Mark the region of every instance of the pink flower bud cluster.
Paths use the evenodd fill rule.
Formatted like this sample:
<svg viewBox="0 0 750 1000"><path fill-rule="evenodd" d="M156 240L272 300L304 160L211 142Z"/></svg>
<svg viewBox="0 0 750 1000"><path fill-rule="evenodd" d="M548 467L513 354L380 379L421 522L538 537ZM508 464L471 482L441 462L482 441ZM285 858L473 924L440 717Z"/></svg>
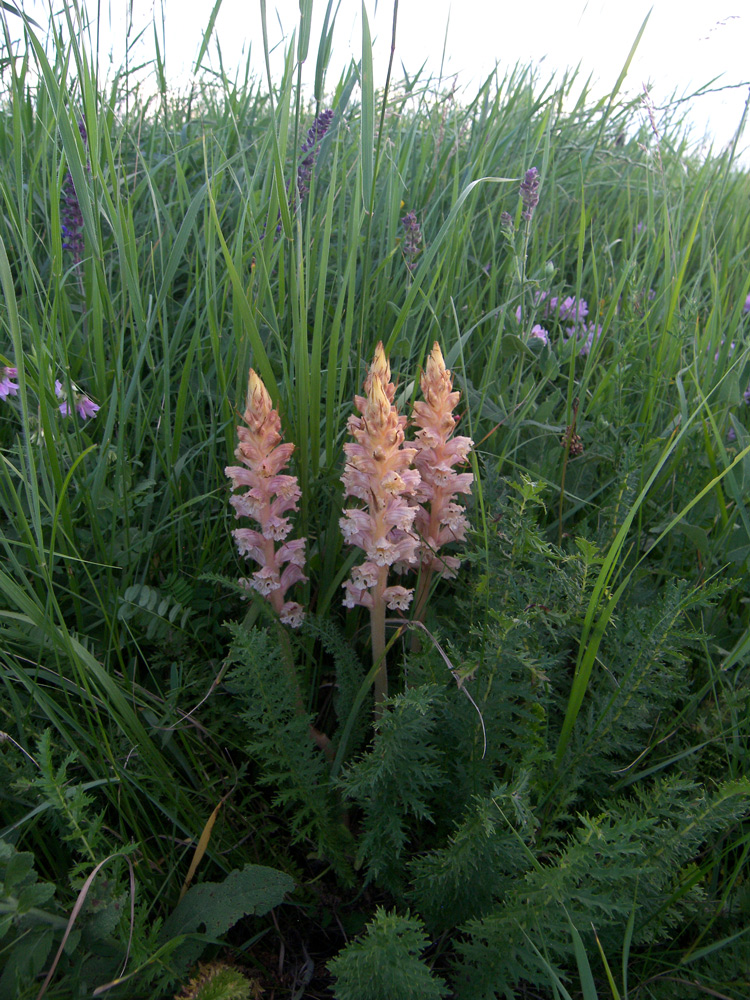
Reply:
<svg viewBox="0 0 750 1000"><path fill-rule="evenodd" d="M403 445L406 417L399 415L393 403L395 389L382 343L379 343L365 385L365 397L355 397L355 405L361 416L350 415L347 428L356 441L344 445L346 464L342 479L346 495L360 499L367 505L363 508L345 509L339 523L346 542L364 549L366 561L353 569L350 578L344 583L346 608L361 605L371 609L382 601L392 610L408 608L414 592L401 586L387 586L388 569L396 563L407 566L416 565L419 540L412 529L418 509L408 501L414 497L420 482L419 472L411 467L417 449Z"/></svg>
<svg viewBox="0 0 750 1000"><path fill-rule="evenodd" d="M294 444L282 443L280 418L260 377L251 369L249 373L246 407L243 417L246 426L237 427L239 444L234 454L243 465L226 467L225 472L235 489L248 488L245 493L236 493L229 498L237 517L251 517L261 529L239 528L232 532L240 554L255 561L261 566L250 578L239 580L246 588L255 590L267 598L283 623L298 628L304 617L303 608L297 602L284 600L287 591L295 582L307 582L303 570L305 559L305 538L285 541L293 528L286 513L297 510L301 493L295 476L282 474L294 450Z"/></svg>
<svg viewBox="0 0 750 1000"><path fill-rule="evenodd" d="M421 379L421 387L424 400L414 403L413 422L418 428L415 443L417 450L414 462L422 480L414 498L419 501L414 526L420 538L419 557L424 569L441 574L447 578L454 578L461 562L454 556L439 554L440 548L450 542L464 540L468 526L464 507L453 502L457 494L470 494L474 476L470 473L455 473L454 466L465 463L473 444L469 437L453 436L456 424L453 412L460 398L459 391L453 391L453 377L446 368L439 345L435 342Z"/></svg>
<svg viewBox="0 0 750 1000"><path fill-rule="evenodd" d="M417 429L415 442L404 443L405 416L399 416L393 402L395 392L383 346L379 344L365 386L366 397L355 397L355 404L361 416L350 416L348 428L356 443L344 444L347 463L342 479L346 494L363 500L367 507L345 510L339 524L346 541L365 550L366 561L352 570L351 578L344 583L344 605L372 607L380 599L392 610L409 608L414 591L400 586L386 587L388 568L401 572L421 566L420 597L433 572L453 578L461 562L454 556L438 554L443 545L466 538L465 508L454 502L457 494L470 494L473 474L454 472L455 465L465 462L473 443L468 437L454 436L456 418L452 415L461 394L453 390L451 373L447 370L439 346L435 343L420 383L424 399L414 404L413 422ZM417 614L422 613L421 599L417 604Z"/></svg>

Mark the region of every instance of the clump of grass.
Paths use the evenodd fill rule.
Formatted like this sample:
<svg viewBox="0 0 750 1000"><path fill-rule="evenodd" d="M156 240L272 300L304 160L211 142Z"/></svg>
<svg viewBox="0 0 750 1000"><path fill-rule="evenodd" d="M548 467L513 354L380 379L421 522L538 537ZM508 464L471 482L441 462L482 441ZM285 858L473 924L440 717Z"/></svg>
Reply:
<svg viewBox="0 0 750 1000"><path fill-rule="evenodd" d="M504 894L514 879L543 894L541 869L554 862L560 900L584 935L596 904L579 897L564 868L590 874L588 844L607 839L609 865L599 884L622 927L623 965L649 986L690 960L708 989L726 990L715 956L736 954L726 922L746 878L742 779L748 768L747 679L750 438L747 245L750 180L729 151L701 160L690 155L680 117L643 116L640 98L593 102L574 74L547 84L528 66L491 74L465 104L428 77L374 89L367 58L326 93L329 34L320 41L315 106L308 105L296 72L307 55L311 4L302 4L298 42L278 83L203 74L190 95L147 100L124 72L105 89L76 25L86 19L77 6L45 45L27 20L24 58L7 61L0 110L0 275L4 304L0 327L0 679L6 692L0 726L20 750L2 754L2 831L56 894L44 925L58 944L92 858L48 849L71 783L98 857L133 855L134 916L123 916L124 867L102 898L112 953L133 937L128 975L165 997L177 980L157 925L175 906L192 844L216 877L255 861L290 871L302 888L299 900L322 929L344 916L362 928L375 913L415 907L433 939L442 980L469 966L477 990L479 970L499 940L543 953L552 975L580 968L580 951L560 909L545 953L545 925L517 934L523 915ZM457 591L424 573L410 615L423 620L423 643L389 646L403 668L375 732L361 720L373 678L359 610L342 611L341 588L355 564L340 535L342 461L350 407L379 341L392 366L393 405L409 414L436 340L461 396L460 437L474 441L466 575ZM372 873L370 910L285 834L284 801L259 780L225 667L228 618L254 632L263 608L238 593L224 470L235 447L236 413L250 367L263 381L293 455L307 563L296 584L309 621L287 641L303 711L331 735L326 811L330 843L347 844ZM650 910L654 937L634 940L622 880L606 883L632 845L625 831L638 822L627 796L639 796L672 866L639 875L664 911ZM659 815L656 803L693 810L702 841L683 841ZM427 878L438 881L462 926L461 949L424 891ZM503 877L476 887L495 923L466 901L472 857ZM34 746L49 732L47 783L35 783ZM71 960L61 998L94 973ZM379 842L373 832L383 815L393 819ZM263 958L269 980L279 952Z"/></svg>

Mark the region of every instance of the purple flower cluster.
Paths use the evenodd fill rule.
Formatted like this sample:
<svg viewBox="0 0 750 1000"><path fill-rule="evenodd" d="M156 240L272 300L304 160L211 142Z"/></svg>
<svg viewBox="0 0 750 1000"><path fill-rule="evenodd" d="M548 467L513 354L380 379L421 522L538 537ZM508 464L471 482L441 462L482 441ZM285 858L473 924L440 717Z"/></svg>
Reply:
<svg viewBox="0 0 750 1000"><path fill-rule="evenodd" d="M0 379L0 399L7 399L10 395L15 396L18 392L18 385L11 380L17 376L17 367L8 366L0 368L0 372L2 376Z"/></svg>
<svg viewBox="0 0 750 1000"><path fill-rule="evenodd" d="M593 322L585 322L589 312L587 301L569 295L563 299L546 291L537 291L534 297L534 308L542 307L542 318L572 325L564 326L564 332L566 339L573 337L583 341L578 353L585 356L590 353L591 348L601 335L602 329L600 325ZM529 336L542 340L544 344L549 344L549 333L543 326L535 324ZM517 321L521 324L523 316L522 307L518 306L515 313Z"/></svg>
<svg viewBox="0 0 750 1000"><path fill-rule="evenodd" d="M81 419L86 419L93 418L100 409L99 405L95 404L90 398L79 390L77 386L70 384L73 391L72 400L69 400L66 391L59 380L55 380L55 395L61 401L58 408L62 416L66 417L72 415L73 409L77 411Z"/></svg>
<svg viewBox="0 0 750 1000"><path fill-rule="evenodd" d="M750 312L750 294L748 294L743 308L743 312L748 313L746 312Z"/></svg>
<svg viewBox="0 0 750 1000"><path fill-rule="evenodd" d="M405 232L402 250L408 266L411 271L417 266L416 259L422 248L423 241L423 237L420 226L414 211L410 211L400 220Z"/></svg>
<svg viewBox="0 0 750 1000"><path fill-rule="evenodd" d="M60 380L55 380L54 392L59 401L58 410L63 417L69 417L75 409L82 420L94 417L100 408L92 399L78 389L78 387L71 383L72 395L71 400ZM0 367L0 401L18 394L18 384L11 380L17 376L18 371L16 367Z"/></svg>
<svg viewBox="0 0 750 1000"><path fill-rule="evenodd" d="M71 252L76 264L80 264L83 256L84 245L83 224L83 219L78 198L71 173L68 171L62 188L60 210L62 241L63 248ZM87 146L87 135L84 121L78 121L78 127L85 149Z"/></svg>
<svg viewBox="0 0 750 1000"><path fill-rule="evenodd" d="M297 176L297 189L300 200L304 199L309 192L309 184L313 169L319 150L319 144L330 128L333 118L333 111L329 109L322 112L314 121L307 134L306 138L301 147L301 151L307 154L299 164Z"/></svg>
<svg viewBox="0 0 750 1000"><path fill-rule="evenodd" d="M531 221L535 209L539 201L539 173L536 167L532 167L526 171L524 179L520 186L519 191L522 200L523 208L522 217L528 221Z"/></svg>
<svg viewBox="0 0 750 1000"><path fill-rule="evenodd" d="M588 324L583 324L579 327L566 328L566 334L571 335L575 332L579 340L585 337L584 341L580 348L578 353L583 356L588 355L591 349L601 336L602 330L601 325L591 322Z"/></svg>
<svg viewBox="0 0 750 1000"><path fill-rule="evenodd" d="M314 165L318 155L320 142L330 128L334 114L332 110L325 110L317 117L308 131L306 137L301 146L301 151L307 154L298 166L295 192L291 192L291 183L287 185L287 192L289 208L292 213L296 210L298 193L300 203L309 194L309 185ZM276 234L280 235L283 229L280 209L277 216ZM265 224L260 235L261 240L265 238L266 230Z"/></svg>
<svg viewBox="0 0 750 1000"><path fill-rule="evenodd" d="M725 343L725 339L722 337L719 347L716 352L714 356L714 360L716 363L719 359L721 352L721 350ZM729 346L727 357L730 358L733 354L736 347L736 342L732 341Z"/></svg>

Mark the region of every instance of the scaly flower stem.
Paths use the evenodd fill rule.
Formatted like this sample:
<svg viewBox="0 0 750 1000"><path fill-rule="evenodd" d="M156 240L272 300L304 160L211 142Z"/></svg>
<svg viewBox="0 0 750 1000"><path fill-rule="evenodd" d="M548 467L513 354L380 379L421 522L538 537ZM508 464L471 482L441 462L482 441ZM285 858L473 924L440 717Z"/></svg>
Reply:
<svg viewBox="0 0 750 1000"><path fill-rule="evenodd" d="M393 403L396 388L390 380L390 367L380 342L365 383L365 397L355 397L355 404L361 416L351 416L347 425L355 443L345 443L346 466L342 478L346 495L360 499L366 507L345 509L339 523L346 541L363 549L366 554L366 561L353 567L350 578L343 583L345 607L364 606L371 610L371 640L374 665L378 666L375 682L375 716L382 714L382 703L387 695L387 669L385 659L385 608L407 610L412 598L412 591L400 586L388 586L388 570L395 564L414 566L419 542L412 530L417 508L408 504L420 483L419 472L410 467L417 449L404 446L405 417L400 417Z"/></svg>
<svg viewBox="0 0 750 1000"><path fill-rule="evenodd" d="M371 626L371 643L373 663L381 663L374 684L375 717L378 718L382 713L382 704L388 695L388 687L387 666L385 654L385 627L386 605L383 595L387 584L388 566L380 568L375 586L370 591L373 603L370 610Z"/></svg>
<svg viewBox="0 0 750 1000"><path fill-rule="evenodd" d="M441 554L440 550L445 544L462 540L468 527L465 517L465 508L453 502L458 493L469 494L474 475L467 473L455 473L454 466L465 462L473 443L468 437L454 435L457 420L452 413L459 401L459 392L453 390L453 378L444 361L439 345L435 341L420 381L423 399L415 402L412 421L417 427L415 465L420 474L420 484L414 497L419 503L414 524L421 541L419 553L420 573L416 591L413 620L423 621L434 572L450 578L454 576L460 564L455 556ZM419 648L419 634L415 630L412 634L412 650Z"/></svg>

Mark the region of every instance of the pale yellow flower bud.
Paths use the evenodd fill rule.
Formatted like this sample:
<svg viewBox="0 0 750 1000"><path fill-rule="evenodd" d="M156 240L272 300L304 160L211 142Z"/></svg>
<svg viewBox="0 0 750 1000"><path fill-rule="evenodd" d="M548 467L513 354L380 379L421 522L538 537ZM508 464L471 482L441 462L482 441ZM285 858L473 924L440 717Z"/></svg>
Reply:
<svg viewBox="0 0 750 1000"><path fill-rule="evenodd" d="M243 417L246 423L258 426L263 424L273 408L271 398L260 376L251 368L249 372L246 402L246 411Z"/></svg>
<svg viewBox="0 0 750 1000"><path fill-rule="evenodd" d="M391 410L391 405L386 394L384 385L376 372L368 388L364 417L371 434L381 432L386 426ZM375 368L373 364L372 375Z"/></svg>
<svg viewBox="0 0 750 1000"><path fill-rule="evenodd" d="M373 361L364 384L365 392L369 397L372 383L378 380L385 391L391 379L391 371L389 361L385 354L383 343L380 340L376 348Z"/></svg>

